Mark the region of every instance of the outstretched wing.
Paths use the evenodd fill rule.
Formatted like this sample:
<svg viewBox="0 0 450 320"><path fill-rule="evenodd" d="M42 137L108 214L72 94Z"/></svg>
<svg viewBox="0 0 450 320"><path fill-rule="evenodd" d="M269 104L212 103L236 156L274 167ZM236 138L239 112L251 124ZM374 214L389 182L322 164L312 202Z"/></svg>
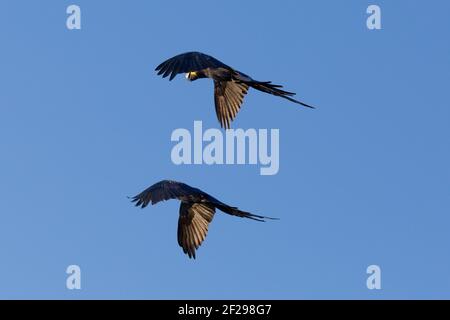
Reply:
<svg viewBox="0 0 450 320"><path fill-rule="evenodd" d="M205 239L208 231L208 224L212 221L215 211L215 207L209 204L181 202L179 216L177 236L178 238L178 243L183 250L183 252L189 256L189 258L196 258L195 250L199 248L202 243Z"/></svg>
<svg viewBox="0 0 450 320"><path fill-rule="evenodd" d="M198 189L191 187L186 184L174 181L167 180L163 180L151 186L136 196L132 197L132 202L135 202L135 205L144 208L151 202L151 204L155 204L161 201L172 199L177 199L185 201L200 201L209 195L206 194Z"/></svg>
<svg viewBox="0 0 450 320"><path fill-rule="evenodd" d="M177 74L184 73L193 72L203 70L209 68L221 68L232 69L213 57L199 52L188 52L176 56L169 59L165 61L156 67L155 71L158 71L158 75L160 75L164 78L170 75L169 80L172 80Z"/></svg>
<svg viewBox="0 0 450 320"><path fill-rule="evenodd" d="M214 94L215 106L217 117L223 128L229 129L231 123L234 119L239 111L242 104L244 98L248 91L248 85L244 83L235 82L231 81L214 81Z"/></svg>

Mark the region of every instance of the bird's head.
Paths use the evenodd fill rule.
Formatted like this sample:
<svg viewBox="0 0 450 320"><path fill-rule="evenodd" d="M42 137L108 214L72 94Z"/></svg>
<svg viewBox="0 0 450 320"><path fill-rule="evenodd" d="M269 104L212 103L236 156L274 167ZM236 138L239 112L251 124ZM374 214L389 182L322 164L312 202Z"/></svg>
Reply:
<svg viewBox="0 0 450 320"><path fill-rule="evenodd" d="M197 72L190 72L186 73L186 79L190 80L188 81L193 81L197 79L198 79L198 75Z"/></svg>

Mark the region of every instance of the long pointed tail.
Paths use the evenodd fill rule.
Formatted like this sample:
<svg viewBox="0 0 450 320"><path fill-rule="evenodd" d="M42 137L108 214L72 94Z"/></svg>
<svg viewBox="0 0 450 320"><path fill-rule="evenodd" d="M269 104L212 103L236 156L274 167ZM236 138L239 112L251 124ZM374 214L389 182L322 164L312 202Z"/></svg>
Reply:
<svg viewBox="0 0 450 320"><path fill-rule="evenodd" d="M316 108L312 106L304 103L293 98L291 97L295 95L295 93L291 92L289 92L279 89L283 87L281 86L272 84L270 81L266 82L253 81L251 82L247 82L247 84L253 88L263 92L267 93L284 98L295 103L302 105L309 108Z"/></svg>
<svg viewBox="0 0 450 320"><path fill-rule="evenodd" d="M226 213L231 215L254 220L262 222L265 222L265 220L280 220L277 218L275 218L263 216L252 214L248 212L242 211L235 207L231 207L226 205L220 205L216 207Z"/></svg>

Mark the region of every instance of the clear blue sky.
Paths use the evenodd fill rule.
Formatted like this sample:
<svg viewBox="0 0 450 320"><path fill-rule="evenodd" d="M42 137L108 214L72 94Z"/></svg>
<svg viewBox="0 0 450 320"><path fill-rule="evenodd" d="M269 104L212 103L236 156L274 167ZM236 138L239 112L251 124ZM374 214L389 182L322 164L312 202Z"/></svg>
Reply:
<svg viewBox="0 0 450 320"><path fill-rule="evenodd" d="M450 109L449 86L450 80L449 1L432 1L226 1L216 5L209 1L7 1L0 4L0 198L0 298L369 298L450 298ZM189 83L180 77L170 83L156 76L152 69L166 58L191 49L208 53L260 80L271 80L297 92L299 98L320 108L311 111L281 99L251 90L234 124L235 128L280 128L280 172L274 176L260 176L256 166L174 166L170 159L170 133L177 128L192 128L194 120L202 120L205 127L217 127L210 80ZM196 261L187 259L176 242L178 200L141 210L134 208L126 197L137 193L155 182L168 177L202 188L223 201L249 211L282 218L265 224L217 213ZM74 2L82 8L82 31L66 30L66 7ZM82 291L67 291L65 268L74 263L82 268ZM366 27L366 7L376 3L382 8L382 31L369 31ZM382 291L366 289L366 268L373 263L382 268Z"/></svg>

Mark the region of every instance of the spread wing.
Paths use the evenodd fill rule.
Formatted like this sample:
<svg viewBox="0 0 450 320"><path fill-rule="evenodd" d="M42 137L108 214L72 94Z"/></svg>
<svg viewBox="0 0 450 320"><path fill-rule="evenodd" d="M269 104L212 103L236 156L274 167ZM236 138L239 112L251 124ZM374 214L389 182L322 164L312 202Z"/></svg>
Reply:
<svg viewBox="0 0 450 320"><path fill-rule="evenodd" d="M153 185L145 190L141 193L133 197L132 198L132 202L135 202L135 205L144 208L150 203L153 205L161 201L172 199L177 199L185 201L200 201L205 198L210 196L200 190L192 187L191 187L186 184L174 181L167 180L163 180Z"/></svg>
<svg viewBox="0 0 450 320"><path fill-rule="evenodd" d="M156 67L155 71L158 71L158 75L160 75L164 78L170 75L169 80L172 80L177 74L184 73L193 72L203 70L209 68L221 68L232 69L213 57L199 52L188 52L176 56L169 59L165 61Z"/></svg>
<svg viewBox="0 0 450 320"><path fill-rule="evenodd" d="M177 236L179 245L183 248L183 252L189 256L189 258L195 258L195 250L199 248L202 243L205 239L208 231L208 224L212 221L215 211L215 207L209 204L195 203L190 203L182 202L180 207Z"/></svg>
<svg viewBox="0 0 450 320"><path fill-rule="evenodd" d="M229 81L214 81L214 94L215 106L217 117L223 128L229 129L231 123L234 119L239 111L242 104L244 98L248 91L249 86L244 83Z"/></svg>

